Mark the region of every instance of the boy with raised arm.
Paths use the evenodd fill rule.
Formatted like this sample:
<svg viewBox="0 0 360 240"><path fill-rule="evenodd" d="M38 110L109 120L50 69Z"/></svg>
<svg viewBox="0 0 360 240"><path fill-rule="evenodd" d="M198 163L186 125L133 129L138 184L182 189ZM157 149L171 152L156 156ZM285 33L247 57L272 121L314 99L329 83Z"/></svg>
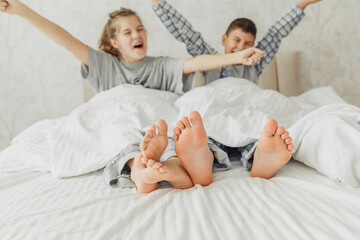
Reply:
<svg viewBox="0 0 360 240"><path fill-rule="evenodd" d="M305 8L309 5L322 0L302 0L286 14L282 17L269 29L267 33L258 43L256 47L266 52L263 58L253 66L237 65L227 66L212 70L202 72L205 79L205 85L220 78L229 77L233 77L244 78L256 83L263 70L272 60L279 48L282 39L288 35L291 31L303 18ZM189 54L195 56L206 54L217 54L217 51L206 43L199 32L195 31L190 23L168 3L164 0L151 0L153 4L153 10L172 35L178 40L185 43ZM228 54L243 50L254 46L257 32L256 26L251 20L244 18L236 18L229 26L226 31L222 36L222 44L225 49L225 54Z"/></svg>

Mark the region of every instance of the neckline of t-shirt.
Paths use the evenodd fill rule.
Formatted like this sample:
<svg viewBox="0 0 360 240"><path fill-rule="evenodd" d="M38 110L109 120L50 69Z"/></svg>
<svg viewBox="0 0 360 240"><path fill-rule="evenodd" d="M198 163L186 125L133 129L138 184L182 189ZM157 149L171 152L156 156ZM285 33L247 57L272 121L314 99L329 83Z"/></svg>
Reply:
<svg viewBox="0 0 360 240"><path fill-rule="evenodd" d="M132 63L126 62L120 59L119 58L120 63L121 63L126 66L129 67L137 67L139 65L143 65L143 63L147 62L149 58L148 56L145 56L145 58L138 62L134 62Z"/></svg>

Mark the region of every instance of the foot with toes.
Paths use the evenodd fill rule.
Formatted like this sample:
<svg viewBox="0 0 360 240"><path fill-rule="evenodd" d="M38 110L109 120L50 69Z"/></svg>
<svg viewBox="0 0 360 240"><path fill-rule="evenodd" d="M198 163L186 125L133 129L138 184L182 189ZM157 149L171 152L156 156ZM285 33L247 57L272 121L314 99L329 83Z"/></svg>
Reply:
<svg viewBox="0 0 360 240"><path fill-rule="evenodd" d="M146 133L140 145L141 153L138 153L135 158L129 164L131 171L131 178L135 183L139 193L149 193L157 189L158 182L165 180L170 182L174 188L178 188L185 189L193 186L192 182L186 171L178 158L174 157L164 162L158 162L168 143L167 132L167 123L163 120L159 120L156 125L151 126L149 130ZM155 132L157 127L158 133Z"/></svg>
<svg viewBox="0 0 360 240"><path fill-rule="evenodd" d="M143 138L143 139L140 145L140 148L143 156L149 159L153 159L154 161L158 162L161 156L167 147L168 141L167 133L168 127L165 121L161 119L157 121L156 126L152 125ZM157 128L157 133L156 131Z"/></svg>
<svg viewBox="0 0 360 240"><path fill-rule="evenodd" d="M138 153L134 159L130 161L129 165L131 169L131 179L135 184L139 193L149 193L157 189L158 182L160 181L159 179L161 174L160 169L163 166L150 167L146 165L142 159L143 157L141 153ZM166 169L161 169L161 171L166 171Z"/></svg>
<svg viewBox="0 0 360 240"><path fill-rule="evenodd" d="M202 119L198 111L194 111L190 113L189 118L184 116L181 120L177 122L174 132L173 138L175 142L175 150L178 157L189 175L191 179L194 184L199 184L203 186L209 185L213 180L212 171L213 161L214 159L212 151L209 149L207 141L207 135L203 123Z"/></svg>
<svg viewBox="0 0 360 240"><path fill-rule="evenodd" d="M285 131L284 127L279 127L277 121L272 119L267 122L259 138L257 147L254 154L254 158L253 165L251 171L251 177L259 177L269 179L282 167L290 160L292 155L292 151L294 148L291 137L289 136L289 132Z"/></svg>
<svg viewBox="0 0 360 240"><path fill-rule="evenodd" d="M157 182L162 181L167 181L175 188L180 189L184 189L189 188L193 186L193 184L190 178L180 161L177 157L170 157L167 161L161 162L157 162L151 159L144 157L140 160L149 168L152 168L151 174L151 179L157 181Z"/></svg>

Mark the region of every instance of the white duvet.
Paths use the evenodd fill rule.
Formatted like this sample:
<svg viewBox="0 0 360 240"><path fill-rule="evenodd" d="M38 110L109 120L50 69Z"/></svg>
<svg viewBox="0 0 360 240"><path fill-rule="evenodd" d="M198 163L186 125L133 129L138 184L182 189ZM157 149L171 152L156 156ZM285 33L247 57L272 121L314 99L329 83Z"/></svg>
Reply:
<svg viewBox="0 0 360 240"><path fill-rule="evenodd" d="M262 128L268 119L273 118L288 129L294 140L294 158L316 169L332 178L353 186L360 186L360 157L356 144L360 142L360 110L344 101L329 87L314 89L298 97L288 98L274 91L261 89L247 80L231 78L226 78L206 86L194 89L180 97L173 93L147 89L140 86L123 85L98 94L87 103L78 107L68 116L53 120L43 120L31 126L14 139L11 146L0 153L0 166L5 166L4 162L14 162L21 161L22 166L30 167L37 170L50 171L55 177L68 177L81 175L103 168L111 158L128 145L141 141L142 132L162 117L169 123L169 135L172 136L172 130L177 120L195 110L201 112L208 135L227 146L242 146L258 138Z"/></svg>

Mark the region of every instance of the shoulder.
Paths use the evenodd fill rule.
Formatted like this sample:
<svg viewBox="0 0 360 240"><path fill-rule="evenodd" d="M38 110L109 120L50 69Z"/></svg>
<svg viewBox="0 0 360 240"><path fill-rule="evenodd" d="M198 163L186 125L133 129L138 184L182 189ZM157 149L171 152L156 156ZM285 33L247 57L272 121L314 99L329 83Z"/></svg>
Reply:
<svg viewBox="0 0 360 240"><path fill-rule="evenodd" d="M100 60L116 61L117 62L119 61L117 57L109 53L102 51L93 49L92 47L88 46L89 52L89 56L90 58L94 58Z"/></svg>

